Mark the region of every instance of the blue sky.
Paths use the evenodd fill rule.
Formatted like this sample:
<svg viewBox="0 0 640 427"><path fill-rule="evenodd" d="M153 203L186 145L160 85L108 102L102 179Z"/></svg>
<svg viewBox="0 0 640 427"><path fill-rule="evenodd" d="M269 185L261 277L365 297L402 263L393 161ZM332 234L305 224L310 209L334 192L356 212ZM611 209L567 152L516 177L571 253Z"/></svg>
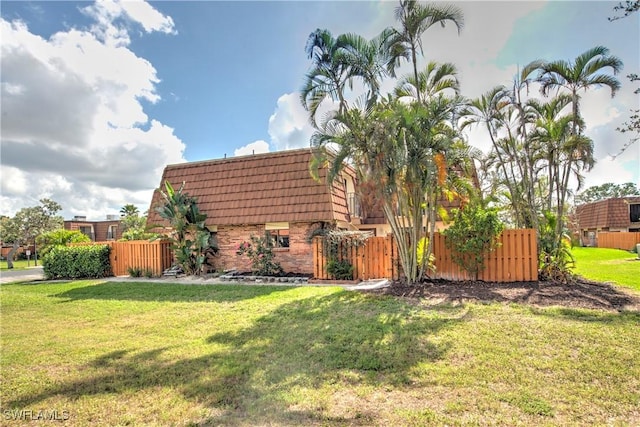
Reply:
<svg viewBox="0 0 640 427"><path fill-rule="evenodd" d="M335 34L354 32L369 38L393 24L393 1L296 1L227 2L219 1L175 2L1 2L2 29L2 188L0 214L13 214L18 208L35 205L40 197L49 197L63 204L64 216L82 215L101 220L107 214L114 214L126 203L135 203L144 212L166 164L307 146L312 130L300 105L298 92L309 64L303 49L310 32L323 27ZM616 3L583 1L485 2L455 2L465 13L465 26L459 37L452 27L429 29L424 38L426 60L453 61L460 70L463 94L472 98L498 84L509 84L517 68L535 59L571 59L595 45L604 45L625 62L620 93L613 100L605 89L585 93L582 106L589 134L595 141L598 166L587 176L587 185L632 181L640 186L640 144L636 144L615 160L611 158L628 139L614 130L627 117L629 108L638 108L638 97L624 75L640 71L640 14L613 22L606 21ZM486 136L475 130L469 136L470 143L487 150ZM390 89L394 81L388 81L383 87Z"/></svg>

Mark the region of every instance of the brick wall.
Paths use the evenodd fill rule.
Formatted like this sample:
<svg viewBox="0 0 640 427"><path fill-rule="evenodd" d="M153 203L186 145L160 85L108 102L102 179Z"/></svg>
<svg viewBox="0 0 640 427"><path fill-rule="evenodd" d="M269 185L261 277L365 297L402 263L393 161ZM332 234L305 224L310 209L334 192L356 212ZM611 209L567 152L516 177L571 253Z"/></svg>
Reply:
<svg viewBox="0 0 640 427"><path fill-rule="evenodd" d="M217 262L218 267L225 270L235 268L241 271L251 271L251 265L247 256L235 255L240 243L250 241L251 235L258 236L263 236L265 231L264 225L246 225L244 226L219 226L217 233L218 243L220 250ZM275 261L279 262L286 273L313 274L313 268L312 245L306 241L309 232L315 225L311 223L290 223L289 230L290 248L275 249Z"/></svg>

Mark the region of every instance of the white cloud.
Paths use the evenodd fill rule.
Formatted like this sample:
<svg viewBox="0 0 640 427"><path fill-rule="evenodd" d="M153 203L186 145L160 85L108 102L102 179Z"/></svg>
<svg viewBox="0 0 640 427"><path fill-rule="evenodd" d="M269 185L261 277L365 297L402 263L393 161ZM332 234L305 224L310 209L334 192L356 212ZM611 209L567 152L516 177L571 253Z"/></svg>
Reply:
<svg viewBox="0 0 640 427"><path fill-rule="evenodd" d="M234 150L234 156L239 156L255 154L268 153L270 150L269 145L266 141L262 140L257 141L253 142Z"/></svg>
<svg viewBox="0 0 640 427"><path fill-rule="evenodd" d="M592 170L585 175L585 184L583 189L594 186L612 182L618 183L633 182L634 178L634 173L622 167L621 163L618 159L614 160L609 156L602 158L598 159L596 164Z"/></svg>
<svg viewBox="0 0 640 427"><path fill-rule="evenodd" d="M169 34L177 34L174 28L174 24L171 17L163 15L155 9L149 4L143 1L137 1L127 0L118 2L122 8L131 19L141 24L146 32L158 31Z"/></svg>
<svg viewBox="0 0 640 427"><path fill-rule="evenodd" d="M283 95L278 99L276 109L269 119L269 125L268 129L272 144L278 150L283 150L297 148L308 147L310 143L310 138L314 131L313 127L309 124L308 114L301 104L298 93L289 93Z"/></svg>
<svg viewBox="0 0 640 427"><path fill-rule="evenodd" d="M125 15L142 25L145 31L172 32L173 22L147 4L134 6L118 2L100 2L84 10L98 22L88 30L72 29L56 33L46 39L30 32L25 23L0 20L2 43L1 52L2 98L1 109L2 167L2 204L0 214L12 215L18 208L36 205L41 197L53 198L63 206L65 216L80 214L99 219L110 213L115 213L126 203L136 204L142 212L148 208L152 191L158 184L165 164L182 162L185 145L168 126L147 116L140 101L156 102L161 99L155 88L159 80L153 65L127 48L128 34L123 28L117 28L113 21Z"/></svg>
<svg viewBox="0 0 640 427"><path fill-rule="evenodd" d="M118 21L127 19L136 23L140 24L147 33L158 31L170 34L175 34L174 24L171 17L163 15L146 2L138 0L134 1L130 0L103 0L95 3L82 9L85 14L93 18L96 22L91 28L91 32L108 46L127 46L131 42L127 28Z"/></svg>
<svg viewBox="0 0 640 427"><path fill-rule="evenodd" d="M582 95L580 106L580 112L588 126L591 128L610 124L617 118L621 116L621 113L612 101L610 89L606 88L595 88Z"/></svg>
<svg viewBox="0 0 640 427"><path fill-rule="evenodd" d="M0 170L1 182L0 187L3 195L12 192L19 195L24 195L27 193L28 183L26 175L19 169L4 165L0 165Z"/></svg>

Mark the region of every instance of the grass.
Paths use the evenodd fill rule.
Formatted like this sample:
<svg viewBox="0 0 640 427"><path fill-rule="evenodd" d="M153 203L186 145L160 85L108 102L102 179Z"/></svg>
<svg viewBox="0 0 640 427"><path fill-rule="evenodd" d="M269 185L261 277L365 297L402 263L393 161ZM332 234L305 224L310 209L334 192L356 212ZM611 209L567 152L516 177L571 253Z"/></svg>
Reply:
<svg viewBox="0 0 640 427"><path fill-rule="evenodd" d="M26 269L27 267L27 260L16 260L12 263L14 264L14 269L17 270ZM0 270L5 271L3 270L8 270L7 264L7 260L1 260L0 263ZM34 261L32 258L29 262L29 266L33 267L34 265L35 267ZM41 265L41 261L39 258L38 263L39 267Z"/></svg>
<svg viewBox="0 0 640 427"><path fill-rule="evenodd" d="M637 260L637 254L626 251L615 249L576 247L571 249L576 261L576 267L574 272L588 279L601 282L610 282L640 291L640 261Z"/></svg>
<svg viewBox="0 0 640 427"><path fill-rule="evenodd" d="M640 313L551 308L541 309L518 305L478 304L422 306L402 299L361 294L337 288L222 285L196 285L75 281L1 286L2 303L2 368L0 386L3 416L41 410L69 416L64 425L380 425L640 425L640 345Z"/></svg>

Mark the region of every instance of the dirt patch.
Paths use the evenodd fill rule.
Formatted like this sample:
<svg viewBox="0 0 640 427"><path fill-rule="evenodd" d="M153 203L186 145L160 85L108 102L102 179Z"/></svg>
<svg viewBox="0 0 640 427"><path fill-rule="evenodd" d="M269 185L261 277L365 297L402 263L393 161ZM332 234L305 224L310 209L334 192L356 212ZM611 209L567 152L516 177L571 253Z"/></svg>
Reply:
<svg viewBox="0 0 640 427"><path fill-rule="evenodd" d="M536 306L557 306L621 311L626 310L640 311L640 295L631 291L608 284L580 280L570 284L565 284L549 282L523 282L499 283L476 281L468 281L456 282L441 280L436 280L410 286L396 282L385 288L363 291L378 294L392 295L400 297L426 301L432 303L478 301L528 304Z"/></svg>

